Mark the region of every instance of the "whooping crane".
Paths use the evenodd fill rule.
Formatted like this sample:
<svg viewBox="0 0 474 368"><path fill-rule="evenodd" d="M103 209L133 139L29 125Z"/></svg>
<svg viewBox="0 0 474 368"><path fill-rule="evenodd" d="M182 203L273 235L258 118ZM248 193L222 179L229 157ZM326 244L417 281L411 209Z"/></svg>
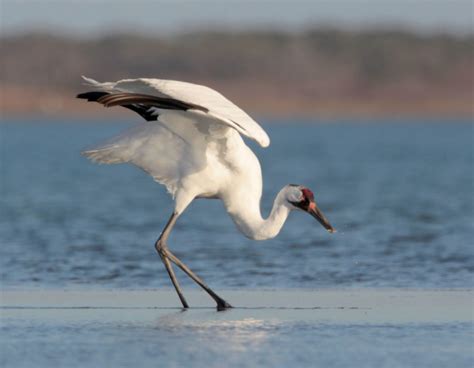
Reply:
<svg viewBox="0 0 474 368"><path fill-rule="evenodd" d="M230 304L220 297L168 249L167 241L170 233L178 218L195 198L217 198L223 201L225 208L238 228L246 237L257 240L271 239L277 235L292 210L302 210L313 216L331 233L335 231L316 204L312 191L304 186L291 184L283 187L276 197L270 214L267 219L261 218L260 201L262 193L262 180L260 164L256 156L244 142L242 135L254 140L264 148L271 144L268 135L250 116L215 90L204 86L179 81L152 79L126 79L115 82L100 83L92 79L83 77L92 91L80 94L78 98L99 102L107 107L122 106L140 114L146 121L105 142L83 152L85 156L96 162L105 164L130 163L142 169L166 187L175 200L174 210L163 231L156 242L155 247L163 262L184 308L188 305L174 272L171 262L179 267L215 300L218 310L230 308Z"/></svg>

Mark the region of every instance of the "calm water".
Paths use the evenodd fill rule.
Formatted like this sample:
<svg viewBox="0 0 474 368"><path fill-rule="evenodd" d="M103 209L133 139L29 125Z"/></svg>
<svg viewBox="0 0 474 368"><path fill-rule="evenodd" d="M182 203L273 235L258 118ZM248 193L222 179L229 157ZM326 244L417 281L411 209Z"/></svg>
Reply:
<svg viewBox="0 0 474 368"><path fill-rule="evenodd" d="M188 291L187 295L192 305L200 307L184 311L172 307L178 301L173 290L91 290L67 292L58 290L24 291L4 291L1 302L6 308L1 308L0 343L0 366L17 368L60 367L258 367L322 367L375 367L441 367L472 368L474 361L472 346L472 291L404 290L390 288L384 291L379 289L320 290L316 292L307 290L245 291L226 291L225 295L242 307L222 312L203 307L212 305L208 298L199 291Z"/></svg>
<svg viewBox="0 0 474 368"><path fill-rule="evenodd" d="M288 287L309 288L332 287L472 287L474 265L473 188L473 124L458 122L425 124L421 122L389 123L378 124L265 124L273 142L269 149L254 148L262 162L264 180L263 213L269 211L276 193L286 183L300 183L314 189L318 203L339 233L330 235L310 217L302 213L293 213L279 237L265 242L255 242L246 239L238 232L219 201L202 200L194 202L180 220L170 241L170 248L212 286L219 288ZM16 121L0 125L1 141L0 273L3 287L72 287L81 286L133 288L169 287L170 283L153 245L172 210L172 202L166 191L138 169L125 165L98 166L79 155L81 149L123 129L124 123L75 123ZM190 286L190 281L180 275L183 285Z"/></svg>
<svg viewBox="0 0 474 368"><path fill-rule="evenodd" d="M160 316L154 311L155 317L150 317L150 312L132 311L147 316L139 319L129 317L130 311L106 311L92 316L84 311L60 311L55 318L16 320L3 328L3 333L10 338L3 341L3 367L27 368L48 367L193 367L291 367L305 368L348 367L401 368L412 367L427 368L444 367L471 368L474 361L472 354L472 323L451 325L425 324L394 325L334 324L299 322L232 317L223 321L213 311L201 312L202 320L193 311L186 315L179 311L172 311Z"/></svg>

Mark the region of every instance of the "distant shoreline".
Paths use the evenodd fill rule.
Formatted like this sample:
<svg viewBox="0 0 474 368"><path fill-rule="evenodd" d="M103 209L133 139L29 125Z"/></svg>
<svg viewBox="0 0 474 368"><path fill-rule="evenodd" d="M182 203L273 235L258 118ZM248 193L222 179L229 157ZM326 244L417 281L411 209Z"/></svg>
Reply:
<svg viewBox="0 0 474 368"><path fill-rule="evenodd" d="M442 119L446 118L465 119L474 119L474 111L471 99L452 101L442 101L435 99L425 99L421 101L379 100L361 101L347 100L336 100L316 101L312 106L296 101L286 101L286 106L282 106L277 99L268 99L263 103L256 103L244 95L241 99L232 99L235 103L245 110L252 116L283 120L288 118L336 120L341 119L360 120L375 119ZM1 112L2 118L18 118L39 117L62 118L67 117L82 118L88 118L92 117L110 119L119 117L125 119L138 117L133 113L121 108L113 108L107 109L97 104L75 99L75 95L81 90L74 91L48 92L41 90L16 87L7 87L0 90Z"/></svg>
<svg viewBox="0 0 474 368"><path fill-rule="evenodd" d="M355 31L317 28L298 33L250 30L246 32L216 31L202 31L165 37L161 35L147 36L130 33L119 33L91 39L82 39L38 32L1 37L2 59L0 97L2 114L9 116L30 115L67 116L73 115L114 116L124 115L123 109L107 109L75 99L75 95L85 90L80 78L83 74L101 81L112 81L127 78L147 77L178 80L205 85L214 88L253 116L286 117L355 118L408 117L436 118L449 117L472 118L474 94L473 53L474 35L455 36L444 34L422 35L400 29L376 29Z"/></svg>

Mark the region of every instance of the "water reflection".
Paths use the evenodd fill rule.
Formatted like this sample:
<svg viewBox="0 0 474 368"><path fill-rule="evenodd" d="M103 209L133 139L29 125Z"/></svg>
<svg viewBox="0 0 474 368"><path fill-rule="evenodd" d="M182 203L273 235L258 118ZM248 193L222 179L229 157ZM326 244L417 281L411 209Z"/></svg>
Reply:
<svg viewBox="0 0 474 368"><path fill-rule="evenodd" d="M154 328L158 330L164 330L177 334L190 335L201 341L209 340L212 344L214 349L223 349L234 352L243 352L251 349L255 349L266 342L273 332L277 330L278 326L278 322L270 322L250 317L238 318L233 319L231 311L220 312L216 314L215 312L204 312L196 319L196 313L192 313L192 316L188 315L188 311L181 311L160 316L154 324Z"/></svg>

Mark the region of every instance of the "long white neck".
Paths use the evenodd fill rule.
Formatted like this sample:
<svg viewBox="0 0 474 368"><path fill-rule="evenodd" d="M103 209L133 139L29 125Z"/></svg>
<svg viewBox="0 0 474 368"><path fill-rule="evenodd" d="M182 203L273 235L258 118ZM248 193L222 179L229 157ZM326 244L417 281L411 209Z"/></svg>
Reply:
<svg viewBox="0 0 474 368"><path fill-rule="evenodd" d="M259 198L254 198L247 200L242 200L242 197L238 200L230 201L224 203L228 212L239 229L249 238L256 240L263 240L275 237L280 231L289 215L290 209L284 197L283 192L283 188L276 197L274 201L273 207L267 219L262 218L260 207Z"/></svg>

